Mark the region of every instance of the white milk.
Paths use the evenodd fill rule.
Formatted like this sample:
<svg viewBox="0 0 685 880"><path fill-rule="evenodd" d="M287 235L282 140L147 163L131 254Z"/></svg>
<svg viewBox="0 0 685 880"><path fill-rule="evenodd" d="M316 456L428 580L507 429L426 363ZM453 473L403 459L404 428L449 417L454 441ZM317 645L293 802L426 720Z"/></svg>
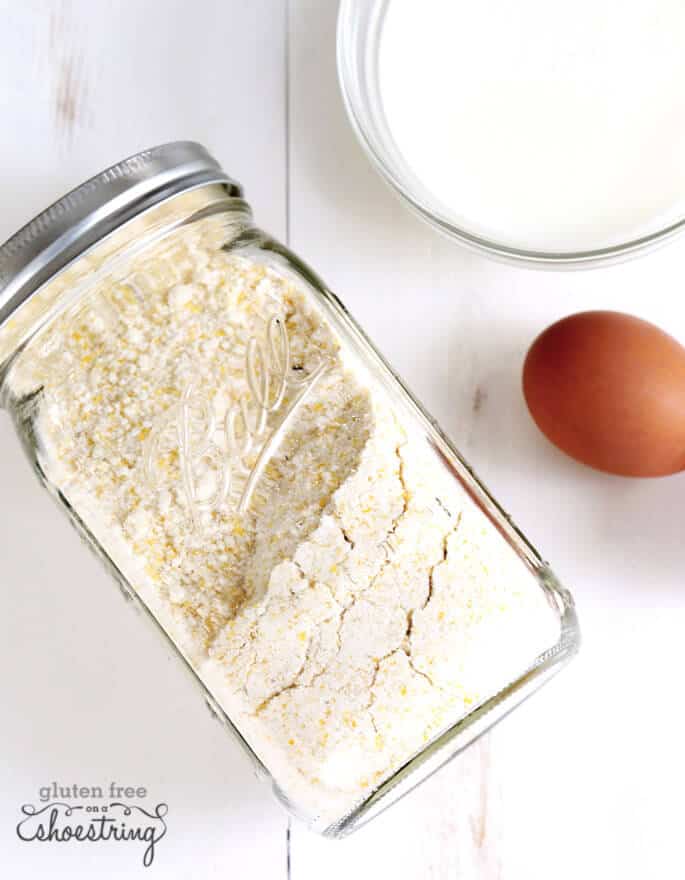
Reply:
<svg viewBox="0 0 685 880"><path fill-rule="evenodd" d="M390 0L382 33L379 63L380 88L388 125L407 165L457 226L502 243L529 249L582 250L611 245L655 231L685 215L685 0Z"/></svg>

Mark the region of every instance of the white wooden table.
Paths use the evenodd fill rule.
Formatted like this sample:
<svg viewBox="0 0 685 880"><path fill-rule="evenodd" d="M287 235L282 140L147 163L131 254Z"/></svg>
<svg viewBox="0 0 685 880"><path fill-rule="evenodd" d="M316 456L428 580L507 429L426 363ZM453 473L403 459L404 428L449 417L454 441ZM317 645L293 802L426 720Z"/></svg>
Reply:
<svg viewBox="0 0 685 880"><path fill-rule="evenodd" d="M651 319L685 341L685 239L636 263L582 273L538 273L489 262L439 238L407 213L373 173L352 135L341 106L334 64L335 0L264 0L0 0L0 240L67 189L114 161L147 146L179 138L203 141L245 187L259 224L291 243L337 291L575 593L584 631L582 654L567 671L482 741L393 809L345 842L323 841L289 821L178 669L170 653L132 613L30 473L6 417L0 423L0 567L3 593L0 623L0 876L14 879L135 877L330 880L341 878L560 880L682 876L682 794L685 789L681 680L685 662L684 475L644 483L599 475L568 461L540 438L527 415L519 388L522 357L536 333L559 316L591 307L623 309ZM20 808L53 781L71 785L143 784L153 800L169 802L168 831L149 870L142 867L138 845L22 843L15 834Z"/></svg>

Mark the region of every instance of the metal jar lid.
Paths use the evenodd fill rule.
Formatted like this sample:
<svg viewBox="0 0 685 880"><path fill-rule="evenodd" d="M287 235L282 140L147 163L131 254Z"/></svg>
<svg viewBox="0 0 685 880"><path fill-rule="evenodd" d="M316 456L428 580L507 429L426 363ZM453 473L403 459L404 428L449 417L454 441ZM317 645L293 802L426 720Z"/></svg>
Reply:
<svg viewBox="0 0 685 880"><path fill-rule="evenodd" d="M22 310L46 283L101 241L132 219L179 194L213 184L222 184L228 196L242 198L241 187L230 179L204 147L194 142L181 141L165 144L136 154L112 166L71 191L29 222L0 247L0 365L25 340L28 322L18 319ZM37 322L32 315L31 329L35 329Z"/></svg>

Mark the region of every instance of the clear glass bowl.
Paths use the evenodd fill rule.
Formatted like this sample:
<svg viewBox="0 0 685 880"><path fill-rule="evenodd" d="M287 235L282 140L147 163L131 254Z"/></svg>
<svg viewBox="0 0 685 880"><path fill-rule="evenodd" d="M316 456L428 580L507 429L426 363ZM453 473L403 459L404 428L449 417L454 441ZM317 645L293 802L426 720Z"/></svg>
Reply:
<svg viewBox="0 0 685 880"><path fill-rule="evenodd" d="M337 42L337 59L339 80L344 103L353 128L369 159L387 183L419 217L447 236L472 249L506 261L537 267L568 268L602 265L643 254L680 233L685 226L685 217L644 236L605 247L581 251L562 251L526 250L484 237L456 224L407 164L395 143L384 112L379 79L379 51L385 17L392 0L341 0L338 19Z"/></svg>

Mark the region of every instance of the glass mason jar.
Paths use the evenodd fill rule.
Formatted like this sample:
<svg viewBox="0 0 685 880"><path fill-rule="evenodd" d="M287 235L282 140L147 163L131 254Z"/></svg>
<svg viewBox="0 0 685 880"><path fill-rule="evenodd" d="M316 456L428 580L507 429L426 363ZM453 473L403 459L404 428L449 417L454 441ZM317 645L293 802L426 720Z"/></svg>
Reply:
<svg viewBox="0 0 685 880"><path fill-rule="evenodd" d="M579 636L572 598L334 296L302 261L255 226L242 192L200 145L176 142L133 156L74 190L22 229L0 249L0 371L2 400L39 477L117 579L125 595L165 634L202 689L210 708L237 738L288 809L320 832L336 837L355 829L432 773L537 688L577 651Z"/></svg>

